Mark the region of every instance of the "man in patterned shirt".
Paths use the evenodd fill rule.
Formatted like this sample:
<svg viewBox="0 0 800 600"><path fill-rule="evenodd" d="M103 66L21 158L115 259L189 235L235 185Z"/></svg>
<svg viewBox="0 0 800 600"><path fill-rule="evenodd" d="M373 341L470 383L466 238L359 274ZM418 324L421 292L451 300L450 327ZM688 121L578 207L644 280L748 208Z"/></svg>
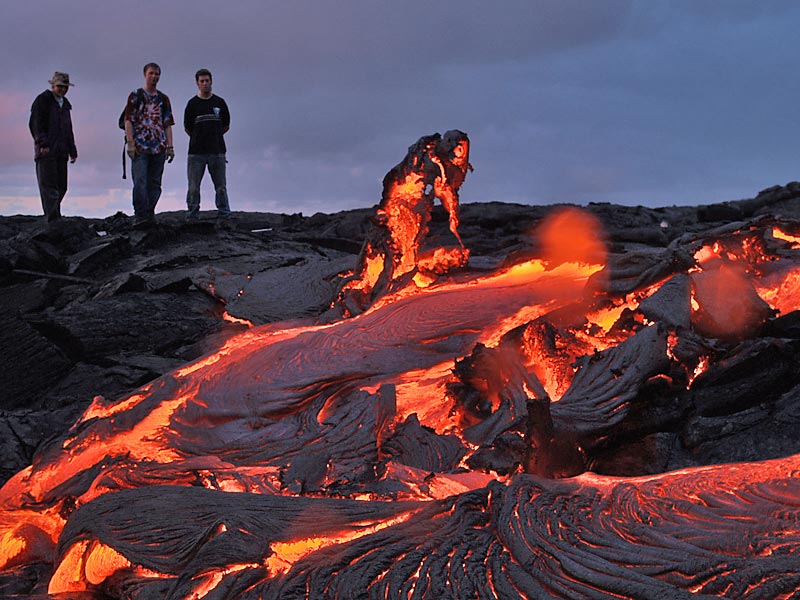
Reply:
<svg viewBox="0 0 800 600"><path fill-rule="evenodd" d="M134 226L143 227L155 225L155 208L161 194L161 183L165 160L171 163L174 158L172 128L174 120L169 97L156 89L162 70L156 63L148 63L143 70L145 82L143 87L131 93L128 98L124 117L128 154L131 159L131 173L133 181L133 205L135 217Z"/></svg>

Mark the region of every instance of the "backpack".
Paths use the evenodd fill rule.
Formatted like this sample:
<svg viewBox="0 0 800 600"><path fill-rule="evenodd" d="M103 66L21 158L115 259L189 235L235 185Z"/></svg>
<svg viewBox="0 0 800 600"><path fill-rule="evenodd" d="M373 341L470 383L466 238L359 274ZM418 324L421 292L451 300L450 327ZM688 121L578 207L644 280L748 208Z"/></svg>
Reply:
<svg viewBox="0 0 800 600"><path fill-rule="evenodd" d="M122 154L122 178L126 180L126 167L127 135L125 134L123 139L124 139ZM139 88L134 92L136 95L137 110L141 110L143 102L142 93L143 95L143 88ZM127 108L127 102L121 113L118 121L118 125L121 130L125 131L125 115ZM163 104L163 100L164 94L159 90L157 90L157 94L159 103Z"/></svg>

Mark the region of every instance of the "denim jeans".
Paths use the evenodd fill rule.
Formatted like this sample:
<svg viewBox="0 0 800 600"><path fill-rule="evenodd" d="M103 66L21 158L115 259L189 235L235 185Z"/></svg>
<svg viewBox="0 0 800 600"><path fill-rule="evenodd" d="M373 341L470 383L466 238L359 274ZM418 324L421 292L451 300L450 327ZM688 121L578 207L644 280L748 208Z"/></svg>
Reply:
<svg viewBox="0 0 800 600"><path fill-rule="evenodd" d="M153 219L156 205L160 197L162 188L161 184L165 160L165 153L154 154L136 153L131 163L131 174L133 182L133 206L136 219Z"/></svg>
<svg viewBox="0 0 800 600"><path fill-rule="evenodd" d="M47 222L55 221L61 218L60 206L67 190L67 157L44 157L36 160L36 169L37 179L43 211Z"/></svg>
<svg viewBox="0 0 800 600"><path fill-rule="evenodd" d="M218 218L229 218L230 210L226 184L226 161L225 154L189 154L187 161L188 189L186 198L189 218L196 218L200 209L200 190L201 182L207 167L215 189L215 200Z"/></svg>

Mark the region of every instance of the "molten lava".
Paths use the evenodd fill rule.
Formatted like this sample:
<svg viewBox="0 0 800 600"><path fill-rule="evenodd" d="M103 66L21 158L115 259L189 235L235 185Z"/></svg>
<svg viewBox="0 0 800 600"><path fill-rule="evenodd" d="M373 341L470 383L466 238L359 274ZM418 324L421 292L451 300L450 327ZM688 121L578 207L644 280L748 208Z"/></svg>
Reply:
<svg viewBox="0 0 800 600"><path fill-rule="evenodd" d="M466 134L457 130L450 130L442 136L438 133L421 138L409 148L406 157L386 175L383 181L383 192L371 232L364 244L353 275L343 284L340 296L344 314L358 314L368 307L377 297L398 288L406 275L412 275L420 288L428 285L436 276L465 265L469 256L458 233L459 219L459 190L472 166L469 162L469 140ZM449 228L460 246L423 252L423 246L428 230L434 198L439 198L449 217Z"/></svg>
<svg viewBox="0 0 800 600"><path fill-rule="evenodd" d="M752 464L706 466L640 477L602 476L586 471L619 432L637 426L630 415L648 413L650 400L674 397L701 381L731 347L756 335L777 309L783 314L800 309L800 260L794 239L778 238L761 224L716 241L698 241L693 272L655 270L630 294L611 293L614 272L599 221L576 209L555 213L534 232L540 255L488 274L463 268L457 280L440 276L467 265L458 230L458 190L469 167L466 135L452 132L421 139L386 179L378 222L383 234L369 239L341 299L355 317L330 322L254 327L227 342L222 349L158 379L115 403L98 395L65 438L51 444L0 490L0 572L17 573L36 567L45 575L36 593L101 595L112 598L312 598L353 596L442 598L475 597L688 597L689 593L736 597L790 597L800 587L799 456ZM420 252L434 196L443 200L459 248Z"/></svg>

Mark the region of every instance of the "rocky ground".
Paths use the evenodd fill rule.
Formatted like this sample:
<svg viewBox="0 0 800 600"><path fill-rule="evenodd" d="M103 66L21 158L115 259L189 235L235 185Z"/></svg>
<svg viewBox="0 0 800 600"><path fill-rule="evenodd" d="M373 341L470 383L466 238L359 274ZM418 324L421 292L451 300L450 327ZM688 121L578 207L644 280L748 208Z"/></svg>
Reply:
<svg viewBox="0 0 800 600"><path fill-rule="evenodd" d="M210 214L188 224L181 214L160 214L157 227L136 230L122 213L103 219L69 218L50 228L38 217L0 217L0 339L4 340L0 402L0 484L10 479L0 493L0 597L127 598L182 597L269 598L352 597L355 590L382 597L638 597L788 597L800 587L797 553L800 381L800 183L791 183L743 200L707 206L650 208L597 204L586 207L603 223L608 250L607 269L586 279L579 269L500 269L543 254L535 227L554 208L490 203L463 205L460 233L471 255L465 268L441 276L425 291L412 286L356 318L344 319L336 298L342 278L353 268L375 208L325 215L236 214L232 225L219 226ZM717 272L746 263L753 274L734 294L713 294ZM453 245L445 212L436 208L427 245ZM534 370L571 376L552 405ZM439 411L454 419L459 436L424 425ZM743 327L717 327L715 316L736 320L734 307L749 311ZM503 332L496 343L479 344L487 331ZM607 324L586 314L614 314ZM611 347L586 345L586 336Z"/></svg>
<svg viewBox="0 0 800 600"><path fill-rule="evenodd" d="M210 213L198 222L186 223L181 213L160 213L158 226L145 230L132 229L130 219L120 213L105 219L66 218L57 228L46 228L39 216L0 217L0 335L3 351L0 393L0 484L29 464L41 446L68 428L97 394L111 401L162 375L219 347L225 340L249 326L298 319L329 319L340 275L353 267L374 208L310 216L235 212L232 227L218 228ZM797 317L789 314L779 321L777 337L791 341L749 354L749 364L731 364L729 374L718 374L719 388L708 387L706 397L718 392L752 398L727 415L697 409L704 399L695 397L659 421L661 429L640 430L623 444L631 454L663 453L650 461L666 468L688 464L760 459L800 452L795 434L797 394L785 396L798 380ZM679 261L681 236L698 238L763 218L800 218L800 183L767 189L751 199L706 206L651 208L594 204L587 207L605 224L610 242L611 267L621 274L612 281L622 294L662 264L665 253L673 252ZM517 256L536 252L531 229L552 208L489 202L463 205L461 235L471 252L470 269L490 269ZM434 245L448 236L446 214L437 206L429 240ZM672 451L676 437L683 440L684 455ZM642 471L641 461L632 460L632 475ZM618 456L614 468L625 474Z"/></svg>

